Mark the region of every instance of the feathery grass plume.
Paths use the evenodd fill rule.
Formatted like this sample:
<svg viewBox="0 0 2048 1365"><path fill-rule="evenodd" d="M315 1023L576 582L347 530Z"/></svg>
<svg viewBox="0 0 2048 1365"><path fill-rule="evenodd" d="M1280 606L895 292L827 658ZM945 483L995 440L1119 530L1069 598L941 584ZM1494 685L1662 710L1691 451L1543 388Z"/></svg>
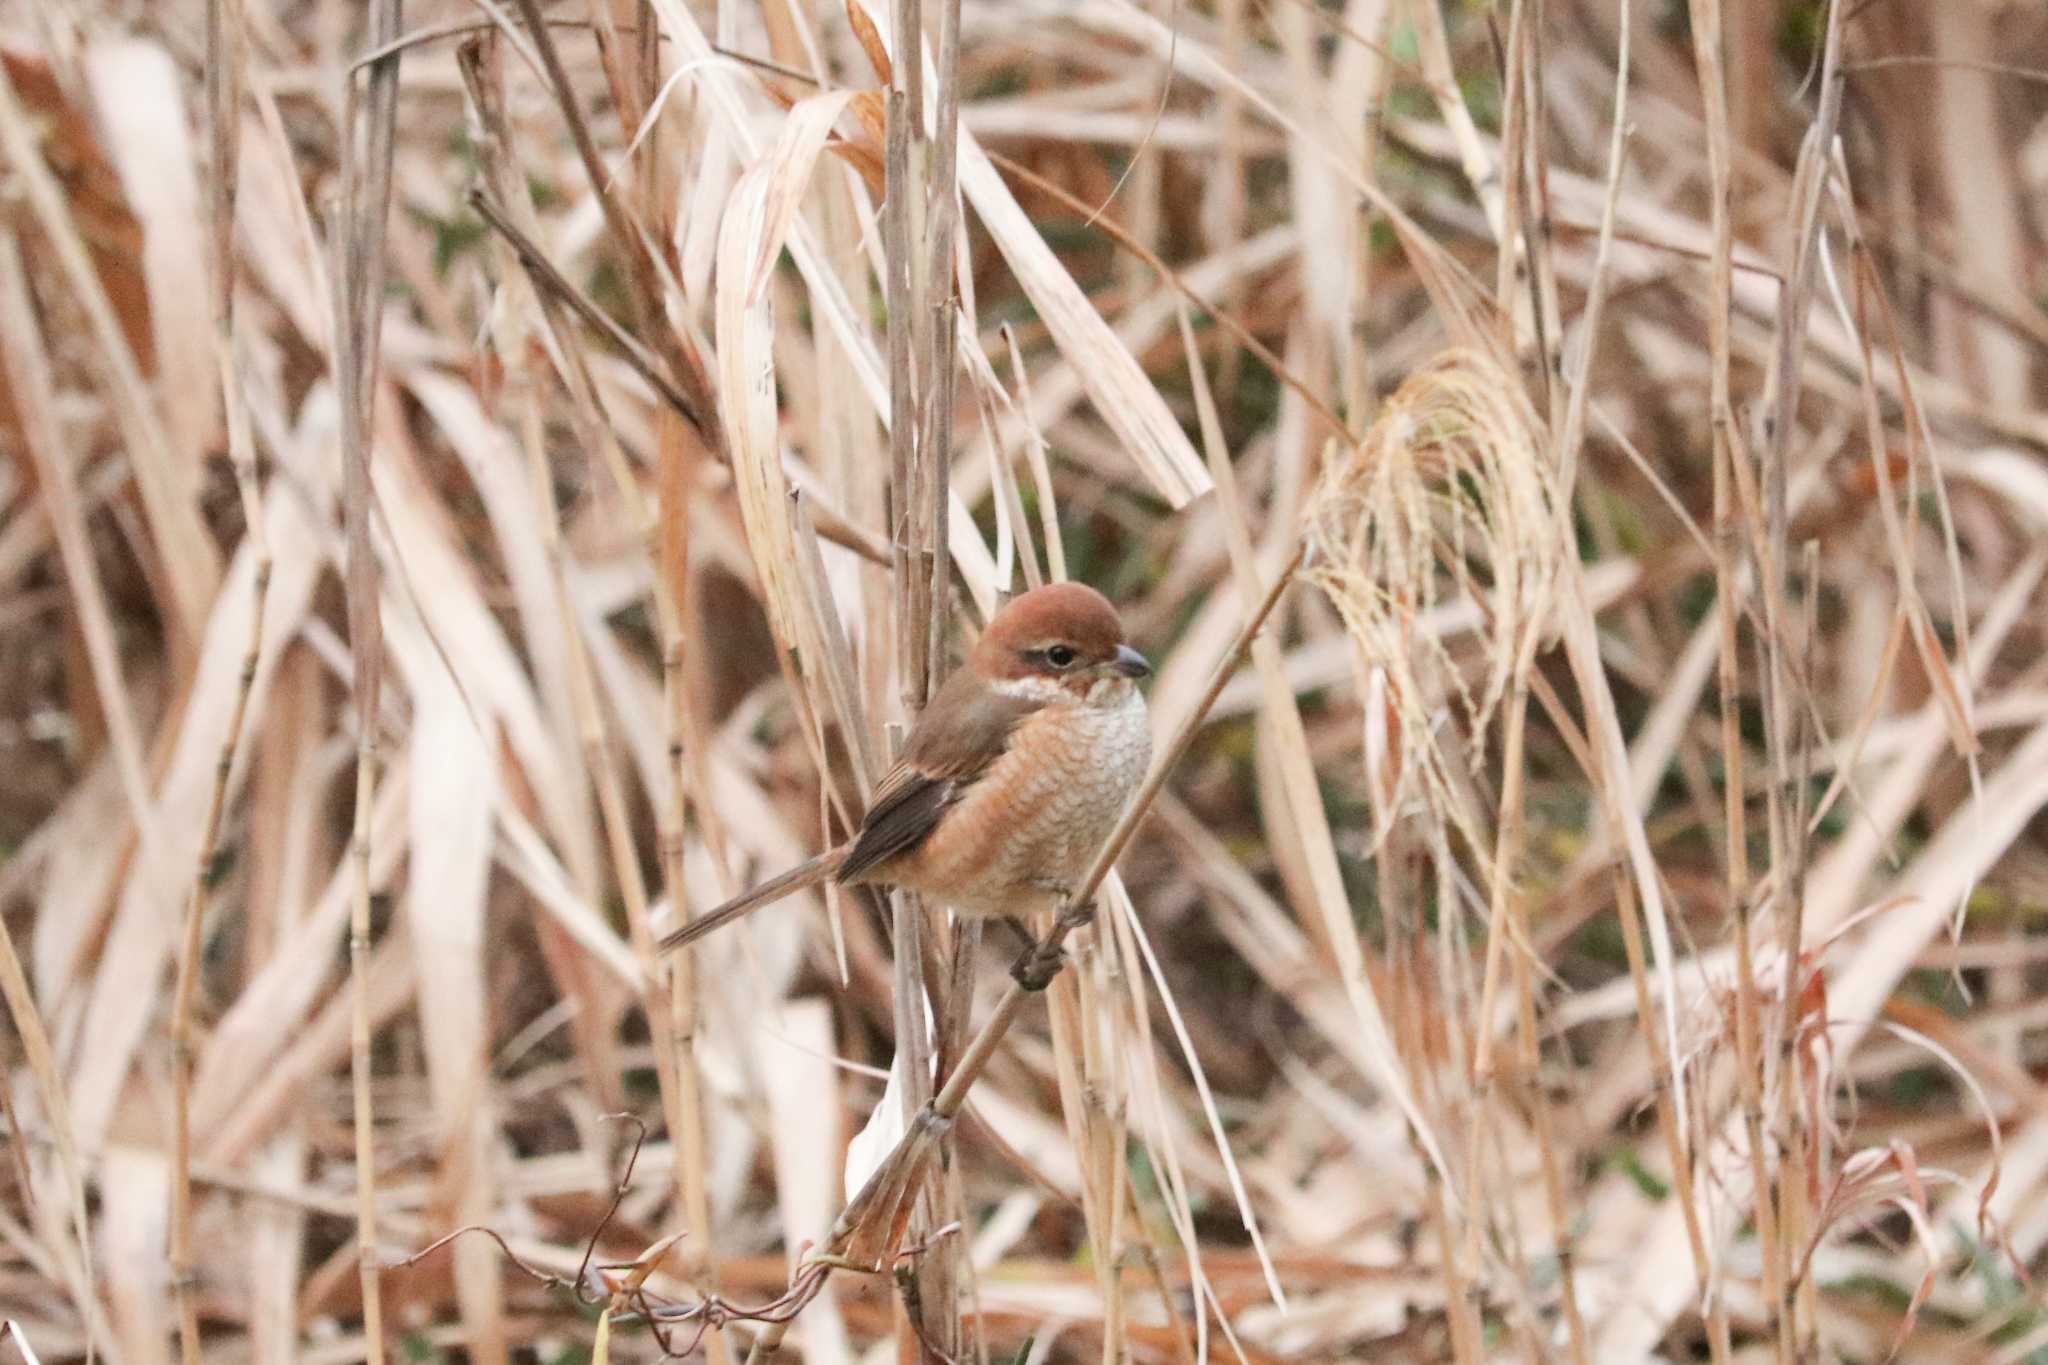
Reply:
<svg viewBox="0 0 2048 1365"><path fill-rule="evenodd" d="M1328 463L1309 505L1305 535L1316 550L1304 572L1335 605L1352 640L1361 697L1377 671L1399 722L1403 772L1419 776L1425 800L1454 824L1484 866L1490 852L1439 741L1437 707L1448 692L1475 734L1483 731L1512 685L1518 685L1549 626L1561 576L1572 549L1540 423L1517 378L1479 350L1447 350L1406 378L1353 451ZM1418 619L1446 597L1461 594L1479 604L1489 627L1484 683L1475 691L1446 648L1440 632L1417 630ZM1469 751L1476 771L1484 746Z"/></svg>

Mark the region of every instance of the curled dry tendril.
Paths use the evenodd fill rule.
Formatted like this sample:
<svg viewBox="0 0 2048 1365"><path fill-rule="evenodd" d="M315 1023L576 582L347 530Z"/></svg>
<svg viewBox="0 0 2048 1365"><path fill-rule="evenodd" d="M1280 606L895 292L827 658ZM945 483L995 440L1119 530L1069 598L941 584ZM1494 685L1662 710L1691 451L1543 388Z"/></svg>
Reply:
<svg viewBox="0 0 2048 1365"><path fill-rule="evenodd" d="M833 1271L843 1269L877 1273L918 1258L945 1237L958 1231L958 1224L948 1224L923 1241L898 1251L887 1265L855 1265L840 1258L815 1257L805 1260L781 1296L757 1305L739 1304L713 1293L695 1301L677 1300L647 1288L647 1278L676 1239L664 1239L628 1261L597 1261L596 1250L628 1192L647 1135L645 1123L629 1113L605 1116L633 1128L634 1140L605 1212L585 1239L584 1252L574 1278L556 1274L522 1257L499 1231L477 1223L455 1229L389 1266L394 1269L414 1266L466 1236L481 1236L493 1243L509 1264L531 1280L557 1292L567 1291L582 1307L603 1309L615 1325L646 1325L665 1358L694 1354L710 1331L738 1322L773 1324L791 1322L818 1294Z"/></svg>

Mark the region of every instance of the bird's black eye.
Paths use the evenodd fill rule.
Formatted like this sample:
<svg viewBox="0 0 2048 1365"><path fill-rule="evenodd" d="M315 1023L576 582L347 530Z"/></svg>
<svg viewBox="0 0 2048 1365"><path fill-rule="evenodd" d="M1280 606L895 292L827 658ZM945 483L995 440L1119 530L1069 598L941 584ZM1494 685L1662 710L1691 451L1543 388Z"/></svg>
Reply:
<svg viewBox="0 0 2048 1365"><path fill-rule="evenodd" d="M1056 668L1066 668L1075 661L1076 653L1071 647L1063 644L1055 644L1044 651L1046 660Z"/></svg>

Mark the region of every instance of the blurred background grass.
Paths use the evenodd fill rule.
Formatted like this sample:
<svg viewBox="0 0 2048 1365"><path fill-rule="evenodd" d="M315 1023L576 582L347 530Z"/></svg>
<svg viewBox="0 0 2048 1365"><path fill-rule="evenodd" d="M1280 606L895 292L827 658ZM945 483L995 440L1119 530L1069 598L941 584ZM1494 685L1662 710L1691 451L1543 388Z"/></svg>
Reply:
<svg viewBox="0 0 2048 1365"><path fill-rule="evenodd" d="M1160 733L1184 719L1256 592L1307 534L1357 539L1353 599L1296 588L1140 830L1076 966L997 1055L916 1214L910 1303L890 1276L837 1275L780 1342L803 1359L1402 1360L2048 1360L2048 1318L2029 1279L2048 1248L2048 871L2043 221L2048 209L2048 18L2032 4L1011 0L1001 4L565 3L539 36L520 5L30 3L0 17L0 876L9 1160L0 1164L0 1350L112 1361L653 1358L662 1340L533 1277L666 1247L649 1286L669 1305L772 1300L845 1201L846 1146L881 1104L906 1028L944 1059L1001 988L1007 948L925 925L967 989L891 967L892 933L857 902L787 904L681 964L653 958L651 936L833 838L926 682L935 487L951 486L949 649L1030 573L1067 573L1108 591L1153 662ZM1561 564L1504 531L1492 468L1448 458L1472 415L1408 420L1449 346L1527 400L1480 454L1545 474ZM1330 471L1382 472L1404 451L1418 471L1407 495L1341 502ZM877 65L906 14L924 27L930 73ZM479 214L475 190L535 247L560 287ZM1401 581L1379 559L1406 524L1424 556ZM624 1110L650 1133L615 1215L604 1218L633 1139ZM706 1335L718 1360L746 1354L758 1323ZM960 213L940 156L958 106ZM462 1225L493 1230L413 1262L402 1259Z"/></svg>

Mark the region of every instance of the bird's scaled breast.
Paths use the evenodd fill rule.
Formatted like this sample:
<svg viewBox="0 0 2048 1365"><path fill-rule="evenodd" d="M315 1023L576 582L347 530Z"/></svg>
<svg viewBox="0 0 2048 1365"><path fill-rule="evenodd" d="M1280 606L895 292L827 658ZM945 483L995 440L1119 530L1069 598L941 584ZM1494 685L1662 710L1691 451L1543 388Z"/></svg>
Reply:
<svg viewBox="0 0 2048 1365"><path fill-rule="evenodd" d="M1073 773L1071 815L1076 823L1085 827L1084 840L1089 846L1077 855L1085 859L1093 856L1145 775L1151 752L1149 717L1141 695L1126 683L1126 697L1114 706L1084 705L1072 726L1082 737L1071 760Z"/></svg>
<svg viewBox="0 0 2048 1365"><path fill-rule="evenodd" d="M1028 902L1050 884L1070 884L1083 874L1146 773L1151 751L1150 725L1142 695L1128 685L1107 705L1090 701L1051 705L1029 715L1013 731L1004 754L966 796L921 853L918 881L947 887L953 907L967 913L1019 913L1036 907Z"/></svg>

